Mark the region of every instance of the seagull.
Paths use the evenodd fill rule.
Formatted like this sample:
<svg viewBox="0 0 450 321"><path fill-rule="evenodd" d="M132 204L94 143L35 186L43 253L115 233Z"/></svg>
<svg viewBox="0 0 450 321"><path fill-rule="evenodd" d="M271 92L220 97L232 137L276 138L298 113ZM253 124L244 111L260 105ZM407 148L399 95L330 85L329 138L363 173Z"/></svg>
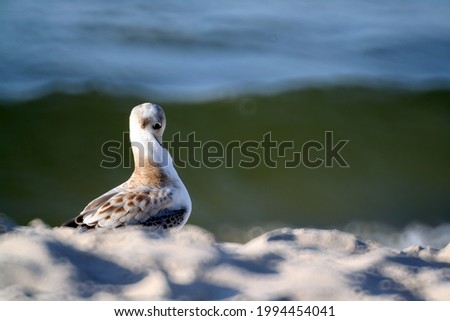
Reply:
<svg viewBox="0 0 450 321"><path fill-rule="evenodd" d="M110 229L130 225L141 225L149 227L154 230L178 230L185 224L191 213L192 205L190 197L187 190L176 171L170 153L162 146L162 138L166 125L166 119L164 111L159 105L151 103L144 103L133 108L129 117L130 135L130 140L132 148L135 168L130 178L125 182L100 196L89 203L79 215L61 226L86 229L103 228Z"/></svg>

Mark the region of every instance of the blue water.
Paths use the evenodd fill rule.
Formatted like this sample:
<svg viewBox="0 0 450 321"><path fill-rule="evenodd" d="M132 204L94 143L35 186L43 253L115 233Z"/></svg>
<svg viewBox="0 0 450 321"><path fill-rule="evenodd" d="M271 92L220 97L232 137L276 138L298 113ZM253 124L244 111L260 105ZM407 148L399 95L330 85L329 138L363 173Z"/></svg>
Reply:
<svg viewBox="0 0 450 321"><path fill-rule="evenodd" d="M367 81L372 83L387 82L410 86L450 83L450 2L444 0L418 1L362 1L356 0L334 1L205 1L120 1L80 0L76 1L26 0L2 0L0 6L0 97L21 99L59 90L78 91L97 89L135 93L146 92L165 99L194 99L217 98L252 91L275 91L306 84Z"/></svg>

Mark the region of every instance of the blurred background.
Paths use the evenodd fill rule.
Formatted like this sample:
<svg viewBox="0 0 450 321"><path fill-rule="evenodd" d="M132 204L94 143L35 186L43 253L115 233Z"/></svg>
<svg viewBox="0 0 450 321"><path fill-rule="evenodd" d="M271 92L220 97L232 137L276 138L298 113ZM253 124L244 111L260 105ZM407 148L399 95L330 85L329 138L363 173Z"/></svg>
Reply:
<svg viewBox="0 0 450 321"><path fill-rule="evenodd" d="M335 140L350 140L341 153L350 166L312 169L259 166L253 169L190 167L177 169L193 199L193 210L189 223L198 225L214 233L219 241L245 241L269 229L286 226L342 229L383 242L392 239L405 245L416 242L415 237L425 237L427 244L439 247L450 241L450 2L442 0L397 2L387 1L224 1L105 1L95 0L59 1L6 0L0 2L0 211L21 225L37 217L52 225L58 225L79 213L89 201L126 180L132 172L131 168L106 169L101 167L103 143L110 140L122 141L123 132L128 132L128 115L134 105L147 101L162 104L169 119L164 139L168 142L177 131L183 138L193 131L199 141L216 140L226 145L230 141L260 140L268 131L276 141L293 141L297 151L308 140L323 141L325 131L333 131Z"/></svg>

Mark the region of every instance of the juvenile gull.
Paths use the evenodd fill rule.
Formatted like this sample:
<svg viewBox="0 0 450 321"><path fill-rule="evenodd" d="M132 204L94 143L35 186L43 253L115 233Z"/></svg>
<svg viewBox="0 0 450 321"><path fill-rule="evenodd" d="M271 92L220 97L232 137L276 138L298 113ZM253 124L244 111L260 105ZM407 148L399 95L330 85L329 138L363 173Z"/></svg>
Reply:
<svg viewBox="0 0 450 321"><path fill-rule="evenodd" d="M125 182L90 202L78 216L62 225L64 226L88 228L113 228L128 225L142 225L151 227L156 230L174 228L179 229L185 224L190 214L192 206L188 192L173 166L173 162L169 153L162 145L162 137L166 124L166 118L163 110L160 106L150 103L144 103L133 108L130 117L130 138L134 159L135 168L130 178Z"/></svg>

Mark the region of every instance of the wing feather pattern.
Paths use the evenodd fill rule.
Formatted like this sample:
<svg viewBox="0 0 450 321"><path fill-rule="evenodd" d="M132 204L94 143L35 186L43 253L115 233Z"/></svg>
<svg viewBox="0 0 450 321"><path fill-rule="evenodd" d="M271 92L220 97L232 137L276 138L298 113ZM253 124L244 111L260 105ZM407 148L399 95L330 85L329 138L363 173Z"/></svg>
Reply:
<svg viewBox="0 0 450 321"><path fill-rule="evenodd" d="M83 211L79 214L75 220L77 224L85 226L89 228L98 227L104 227L111 228L123 225L137 224L145 222L154 217L157 213L170 206L172 199L172 193L169 188L156 189L158 188L144 187L146 188L131 189L115 188L89 203Z"/></svg>

